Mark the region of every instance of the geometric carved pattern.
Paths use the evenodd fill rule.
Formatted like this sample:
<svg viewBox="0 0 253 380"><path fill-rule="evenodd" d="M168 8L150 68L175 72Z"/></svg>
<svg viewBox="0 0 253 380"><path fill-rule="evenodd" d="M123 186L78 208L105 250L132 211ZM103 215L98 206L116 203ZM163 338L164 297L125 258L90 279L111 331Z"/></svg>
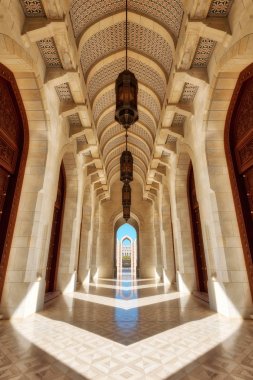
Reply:
<svg viewBox="0 0 253 380"><path fill-rule="evenodd" d="M144 125L149 129L152 134L152 136L155 136L156 132L156 126L153 120L145 113L139 110L139 122Z"/></svg>
<svg viewBox="0 0 253 380"><path fill-rule="evenodd" d="M30 17L43 17L45 16L45 12L44 11L43 6L40 0L20 0L25 16Z"/></svg>
<svg viewBox="0 0 253 380"><path fill-rule="evenodd" d="M169 135L168 136L166 142L166 144L174 142L178 141L177 140L177 138L175 136Z"/></svg>
<svg viewBox="0 0 253 380"><path fill-rule="evenodd" d="M99 137L103 131L107 126L115 121L114 117L115 115L115 111L111 111L102 118L97 126L97 133Z"/></svg>
<svg viewBox="0 0 253 380"><path fill-rule="evenodd" d="M105 132L103 134L100 140L100 144L101 150L103 150L103 146L111 139L117 135L123 132L123 130L122 126L117 123L107 128Z"/></svg>
<svg viewBox="0 0 253 380"><path fill-rule="evenodd" d="M208 64L211 56L216 44L216 41L206 38L204 38L200 37L198 45L195 54L192 64L192 67L207 67Z"/></svg>
<svg viewBox="0 0 253 380"><path fill-rule="evenodd" d="M57 51L53 37L49 38L46 38L41 40L37 42L38 47L42 56L47 67L55 67L62 68L62 65Z"/></svg>
<svg viewBox="0 0 253 380"><path fill-rule="evenodd" d="M84 75L86 76L88 71L92 64L93 64L109 54L125 48L125 22L120 22L99 31L90 37L86 42L82 48L81 57L81 63ZM129 22L128 25L129 30L128 39L129 49L137 50L138 52L150 57L164 68L165 72L169 76L172 60L172 54L171 49L167 41L159 34L136 23Z"/></svg>
<svg viewBox="0 0 253 380"><path fill-rule="evenodd" d="M95 122L96 122L101 113L107 108L108 108L112 105L115 104L116 99L115 94L115 90L114 88L107 92L106 92L95 101L93 105L93 115Z"/></svg>
<svg viewBox="0 0 253 380"><path fill-rule="evenodd" d="M166 87L166 80L159 75L154 69L147 65L129 56L128 61L128 69L134 73L138 81L153 90L157 95L160 99L161 103L163 101ZM113 62L103 66L102 68L98 70L88 83L88 91L90 100L93 101L97 93L103 88L112 83L114 83L119 73L125 69L125 58L123 57Z"/></svg>
<svg viewBox="0 0 253 380"><path fill-rule="evenodd" d="M82 126L80 118L78 113L74 113L76 114L73 114L69 116L68 117L68 121L71 127L72 126Z"/></svg>
<svg viewBox="0 0 253 380"><path fill-rule="evenodd" d="M189 103L193 102L195 96L198 90L198 86L194 86L194 85L188 82L187 81L184 85L184 86L181 97L180 98L180 102L183 103Z"/></svg>
<svg viewBox="0 0 253 380"><path fill-rule="evenodd" d="M103 156L106 157L108 153L118 146L124 143L125 143L125 135L122 135L114 139L109 141L109 142L105 147L103 151Z"/></svg>
<svg viewBox="0 0 253 380"><path fill-rule="evenodd" d="M65 102L72 102L74 101L72 96L70 88L68 83L63 83L63 84L56 86L55 89L60 100L60 101Z"/></svg>
<svg viewBox="0 0 253 380"><path fill-rule="evenodd" d="M132 146L130 146L129 149L133 155L134 156L138 157L145 165L146 169L148 166L148 164L149 162L146 156L147 155L144 155L143 151L142 151L136 147Z"/></svg>
<svg viewBox="0 0 253 380"><path fill-rule="evenodd" d="M138 95L138 100L139 104L144 106L145 108L151 112L153 116L156 120L158 122L160 115L161 108L158 100L143 90L144 89L139 88Z"/></svg>
<svg viewBox="0 0 253 380"><path fill-rule="evenodd" d="M131 144L135 145L141 150L145 153L148 158L150 157L151 151L148 147L146 143L144 141L134 137L133 135L129 134L128 138L128 142Z"/></svg>
<svg viewBox="0 0 253 380"><path fill-rule="evenodd" d="M145 141L146 141L150 148L154 147L153 146L153 139L151 134L143 127L138 122L136 125L136 123L131 126L131 130L130 131L140 137Z"/></svg>
<svg viewBox="0 0 253 380"><path fill-rule="evenodd" d="M213 0L210 7L208 12L208 16L213 17L224 17L228 16L229 13L233 3L233 0Z"/></svg>
<svg viewBox="0 0 253 380"><path fill-rule="evenodd" d="M235 117L233 121L234 135L233 133L234 144L238 144L242 141L252 128L253 124L253 80L246 82L244 86L244 90L240 96L240 103L238 100L238 105Z"/></svg>
<svg viewBox="0 0 253 380"><path fill-rule="evenodd" d="M15 169L17 156L16 148L13 147L3 139L2 139L0 135L0 164L4 167L11 173L13 173Z"/></svg>
<svg viewBox="0 0 253 380"><path fill-rule="evenodd" d="M185 115L180 115L182 114L175 113L172 123L172 126L183 126L185 121L186 117Z"/></svg>
<svg viewBox="0 0 253 380"><path fill-rule="evenodd" d="M111 151L105 159L105 165L107 165L109 161L110 162L116 157L121 155L121 153L125 150L125 146L121 146L123 147L118 147L113 151ZM131 149L127 149L131 151Z"/></svg>
<svg viewBox="0 0 253 380"><path fill-rule="evenodd" d="M250 162L252 162L253 156L253 135L250 140L246 142L248 143L240 149L238 149L238 166L240 170L245 165Z"/></svg>
<svg viewBox="0 0 253 380"><path fill-rule="evenodd" d="M78 142L88 144L88 142L85 135L83 135L78 137L77 136L77 140Z"/></svg>
<svg viewBox="0 0 253 380"><path fill-rule="evenodd" d="M151 18L156 20L160 23L177 37L179 33L183 14L183 10L182 1L178 0L161 0L157 1L151 0L128 0L128 10ZM70 10L70 14L74 31L75 37L77 37L92 24L104 17L106 17L124 11L124 1L114 0L106 0L108 1L100 0L74 0Z"/></svg>

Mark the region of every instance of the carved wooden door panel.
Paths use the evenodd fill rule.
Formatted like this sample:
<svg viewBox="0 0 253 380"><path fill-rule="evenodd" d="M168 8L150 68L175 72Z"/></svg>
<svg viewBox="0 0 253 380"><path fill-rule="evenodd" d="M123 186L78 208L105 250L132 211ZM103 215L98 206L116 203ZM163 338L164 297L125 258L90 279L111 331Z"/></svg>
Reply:
<svg viewBox="0 0 253 380"><path fill-rule="evenodd" d="M226 129L227 139L225 144L229 168L231 181L238 221L244 253L251 291L253 299L253 81L252 72L253 66L252 64L248 74L243 73L242 80L238 82L239 89L235 90L236 97L233 95L232 103L233 107L233 111L228 118L229 123Z"/></svg>
<svg viewBox="0 0 253 380"><path fill-rule="evenodd" d="M58 184L57 197L54 208L54 212L52 225L50 242L49 249L46 274L46 292L51 292L55 290L56 277L57 273L57 269L59 257L59 252L61 237L61 231L63 215L64 195L64 188L65 184L64 177L64 169L62 164Z"/></svg>
<svg viewBox="0 0 253 380"><path fill-rule="evenodd" d="M18 200L21 188L21 178L23 178L24 162L22 162L24 141L23 109L18 107L23 107L20 96L16 89L16 84L13 75L4 66L0 64L1 71L0 74L0 297L3 288L8 259L15 220L17 210ZM21 169L21 162L23 165Z"/></svg>
<svg viewBox="0 0 253 380"><path fill-rule="evenodd" d="M199 291L208 293L208 289L207 282L208 280L206 264L204 247L202 233L201 223L199 209L198 201L197 201L194 177L192 166L189 168L188 183L188 191L190 215L191 219L192 235L194 251L195 267L197 275L197 279L198 287Z"/></svg>

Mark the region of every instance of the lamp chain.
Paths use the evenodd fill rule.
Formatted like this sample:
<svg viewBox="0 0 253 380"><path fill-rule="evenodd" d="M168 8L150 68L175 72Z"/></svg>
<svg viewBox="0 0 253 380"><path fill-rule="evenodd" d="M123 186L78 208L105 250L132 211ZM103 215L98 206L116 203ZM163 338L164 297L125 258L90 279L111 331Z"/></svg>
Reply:
<svg viewBox="0 0 253 380"><path fill-rule="evenodd" d="M128 68L128 61L127 57L128 51L128 24L127 9L128 7L127 0L126 1L126 71Z"/></svg>
<svg viewBox="0 0 253 380"><path fill-rule="evenodd" d="M127 150L127 138L128 140L127 128L126 130L126 152Z"/></svg>

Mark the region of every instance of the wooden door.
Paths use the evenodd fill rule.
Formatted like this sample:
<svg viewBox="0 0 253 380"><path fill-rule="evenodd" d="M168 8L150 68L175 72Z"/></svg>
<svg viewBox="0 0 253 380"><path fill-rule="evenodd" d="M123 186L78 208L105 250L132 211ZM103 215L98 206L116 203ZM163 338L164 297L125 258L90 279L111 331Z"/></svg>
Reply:
<svg viewBox="0 0 253 380"><path fill-rule="evenodd" d="M63 214L65 187L64 168L62 163L59 178L58 185L57 196L54 208L53 220L52 225L51 234L48 257L46 275L46 292L51 292L55 290L58 263L59 259L59 253L61 238L61 233Z"/></svg>
<svg viewBox="0 0 253 380"><path fill-rule="evenodd" d="M242 244L252 297L253 299L253 63L240 73L231 101L227 116L224 140L225 140L225 149L235 206Z"/></svg>
<svg viewBox="0 0 253 380"><path fill-rule="evenodd" d="M3 287L14 228L24 171L28 147L28 134L27 123L21 98L13 74L6 68L0 64L0 298L1 296Z"/></svg>
<svg viewBox="0 0 253 380"><path fill-rule="evenodd" d="M202 233L201 223L199 210L199 206L196 195L196 191L193 171L192 164L189 169L188 180L188 193L192 232L192 236L194 252L195 266L197 277L198 290L202 292L208 292L207 280L208 280L206 264L204 247Z"/></svg>

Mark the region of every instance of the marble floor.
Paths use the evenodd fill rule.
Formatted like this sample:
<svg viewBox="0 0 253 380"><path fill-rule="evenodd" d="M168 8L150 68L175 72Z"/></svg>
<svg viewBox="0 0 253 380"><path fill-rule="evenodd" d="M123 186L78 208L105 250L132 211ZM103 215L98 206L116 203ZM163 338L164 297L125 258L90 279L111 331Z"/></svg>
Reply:
<svg viewBox="0 0 253 380"><path fill-rule="evenodd" d="M216 379L253 380L253 322L234 319L228 319L209 310L208 305L192 296L181 295L176 291L152 280L135 280L125 272L118 280L101 279L97 284L90 284L89 289L80 289L72 294L62 295L46 303L44 310L23 320L0 321L0 380L36 379L51 380L66 379L127 380L144 379L149 380L168 379L175 380L180 379L197 380Z"/></svg>

